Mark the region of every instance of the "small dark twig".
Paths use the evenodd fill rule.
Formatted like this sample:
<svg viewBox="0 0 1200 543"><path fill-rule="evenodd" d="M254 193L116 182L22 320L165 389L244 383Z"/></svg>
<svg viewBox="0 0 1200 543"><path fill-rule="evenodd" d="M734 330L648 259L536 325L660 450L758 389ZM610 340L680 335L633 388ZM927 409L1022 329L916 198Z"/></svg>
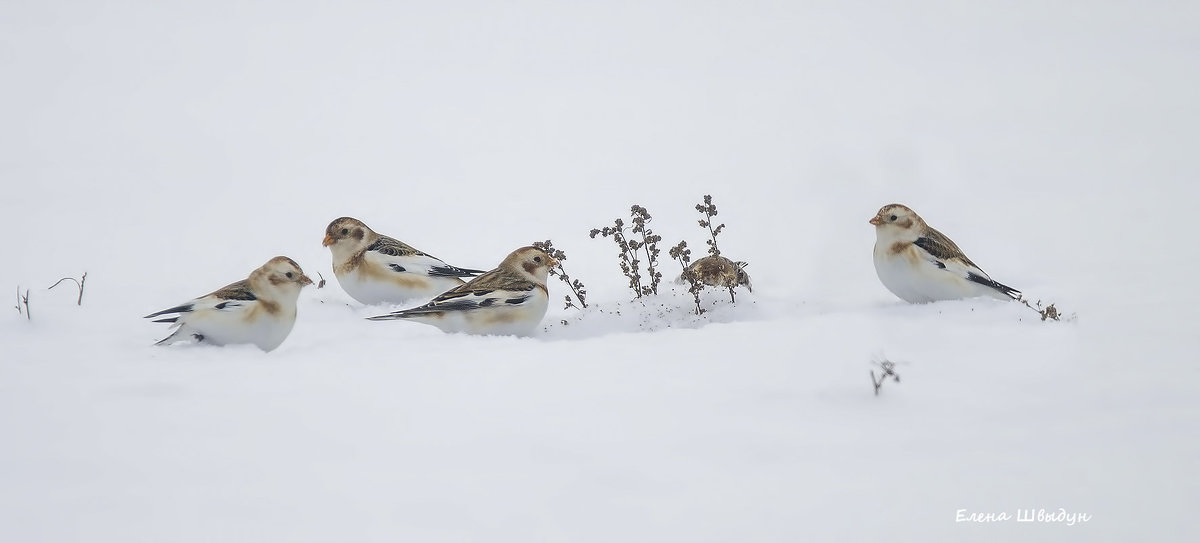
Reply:
<svg viewBox="0 0 1200 543"><path fill-rule="evenodd" d="M650 287L643 287L643 295L653 294L657 295L657 287L660 282L662 275L656 268L660 251L657 247L657 242L661 241L661 236L656 235L647 225L652 219L647 209L637 204L631 206L631 221L633 225L631 231L642 235L642 240L633 242L635 250L639 248L644 250L646 257L647 271L650 282Z"/></svg>
<svg viewBox="0 0 1200 543"><path fill-rule="evenodd" d="M708 229L711 239L705 241L709 246L708 252L715 256L720 256L720 252L716 240L717 237L725 227L724 223L714 227L712 219L718 214L717 207L713 204L711 195L704 195L702 204L695 205L696 210L704 214L705 218L698 221L700 226Z"/></svg>
<svg viewBox="0 0 1200 543"><path fill-rule="evenodd" d="M688 269L690 261L691 250L687 248L686 240L681 242L669 250L669 256L679 262L683 269L681 277L689 283L689 288L688 292L693 295L697 315L702 315L705 311L701 306L700 292L704 289L704 284L695 277Z"/></svg>
<svg viewBox="0 0 1200 543"><path fill-rule="evenodd" d="M622 273L629 279L629 286L635 293L635 297L639 298L643 296L643 289L640 276L637 241L629 240L625 235L626 228L622 219L618 218L614 222L614 226L590 230L589 237L593 239L598 235L605 237L611 236L620 250L618 254L619 262Z"/></svg>
<svg viewBox="0 0 1200 543"><path fill-rule="evenodd" d="M542 242L535 242L531 245L544 251L559 263L554 267L549 270L550 275L558 276L561 281L567 284L583 308L587 308L586 299L586 288L582 282L577 279L572 280L565 270L562 263L567 259L565 252L554 247L551 240L548 239ZM579 309L573 302L570 295L566 295L564 309L575 307Z"/></svg>
<svg viewBox="0 0 1200 543"><path fill-rule="evenodd" d="M1065 317L1067 321L1075 320L1076 314L1065 315L1060 312L1053 302L1043 308L1041 299L1031 304L1029 300L1023 296L1016 299L1025 306L1038 313L1043 321L1048 319L1056 321L1060 321Z"/></svg>
<svg viewBox="0 0 1200 543"><path fill-rule="evenodd" d="M882 372L877 378L873 369L870 373L874 389L874 393L877 397L883 384L890 376L898 384L900 381L900 377L895 371L895 363L885 359L874 363L881 368Z"/></svg>
<svg viewBox="0 0 1200 543"><path fill-rule="evenodd" d="M25 306L24 313L27 317L27 320L31 320L31 311L29 305L30 290L27 288L23 297L20 293L20 289L18 285L17 290L18 303L17 308L20 313L21 310L20 305L22 304Z"/></svg>
<svg viewBox="0 0 1200 543"><path fill-rule="evenodd" d="M319 289L324 288L326 284L326 281L321 273L318 270L319 281L317 285L318 290Z"/></svg>
<svg viewBox="0 0 1200 543"><path fill-rule="evenodd" d="M50 290L57 286L64 281L73 281L77 286L78 291L77 306L81 306L82 302L87 274L85 271L79 280L69 277L64 277L46 289Z"/></svg>

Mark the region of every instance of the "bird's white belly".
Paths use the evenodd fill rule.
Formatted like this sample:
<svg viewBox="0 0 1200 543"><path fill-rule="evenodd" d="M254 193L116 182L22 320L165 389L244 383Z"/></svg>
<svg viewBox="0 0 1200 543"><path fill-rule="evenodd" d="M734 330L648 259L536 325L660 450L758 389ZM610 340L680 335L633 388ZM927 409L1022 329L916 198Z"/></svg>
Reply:
<svg viewBox="0 0 1200 543"><path fill-rule="evenodd" d="M477 335L505 335L528 336L533 334L537 329L548 308L548 295L540 289L534 289L531 299L520 305L507 305L501 304L469 310L446 311L438 315L423 315L410 318L434 326L448 333L465 333Z"/></svg>
<svg viewBox="0 0 1200 543"><path fill-rule="evenodd" d="M986 288L938 267L930 261L909 258L904 255L881 254L877 247L874 258L877 275L884 286L899 298L911 303L924 303L936 301L961 299L987 295Z"/></svg>
<svg viewBox="0 0 1200 543"><path fill-rule="evenodd" d="M295 314L281 316L277 318L258 318L247 321L242 314L215 312L195 315L182 324L185 334L200 334L203 338L202 342L216 345L253 344L266 351L274 350L288 337L295 323Z"/></svg>
<svg viewBox="0 0 1200 543"><path fill-rule="evenodd" d="M339 284L346 293L359 302L367 305L404 303L415 300L422 301L429 300L442 293L463 283L456 278L409 275L409 277L379 278L356 270L348 273L336 274Z"/></svg>

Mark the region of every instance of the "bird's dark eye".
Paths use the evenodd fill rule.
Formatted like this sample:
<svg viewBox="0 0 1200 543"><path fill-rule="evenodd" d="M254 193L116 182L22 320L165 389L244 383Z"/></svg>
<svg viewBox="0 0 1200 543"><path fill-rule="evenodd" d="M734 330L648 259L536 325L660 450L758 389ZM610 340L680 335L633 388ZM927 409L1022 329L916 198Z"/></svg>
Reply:
<svg viewBox="0 0 1200 543"><path fill-rule="evenodd" d="M538 263L542 262L542 259L539 257L541 256L535 256L533 260Z"/></svg>
<svg viewBox="0 0 1200 543"><path fill-rule="evenodd" d="M894 215L890 215L889 219L890 221L894 221L897 220L897 216L893 214Z"/></svg>
<svg viewBox="0 0 1200 543"><path fill-rule="evenodd" d="M286 277L290 279L293 278L293 273L291 272L286 272Z"/></svg>
<svg viewBox="0 0 1200 543"><path fill-rule="evenodd" d="M347 235L349 232L349 230L344 228L344 229L341 230L341 235Z"/></svg>

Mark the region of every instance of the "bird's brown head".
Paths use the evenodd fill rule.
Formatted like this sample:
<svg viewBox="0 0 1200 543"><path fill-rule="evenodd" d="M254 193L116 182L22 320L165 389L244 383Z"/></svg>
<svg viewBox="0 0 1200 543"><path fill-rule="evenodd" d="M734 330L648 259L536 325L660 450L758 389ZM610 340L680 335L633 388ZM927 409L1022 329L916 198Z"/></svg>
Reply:
<svg viewBox="0 0 1200 543"><path fill-rule="evenodd" d="M878 229L889 228L894 228L900 230L906 230L923 224L921 218L909 208L901 204L890 204L882 207L874 217L869 220L869 223L873 225Z"/></svg>
<svg viewBox="0 0 1200 543"><path fill-rule="evenodd" d="M527 246L514 251L506 257L500 266L524 275L530 279L545 284L550 269L558 265L557 261L544 251L532 246Z"/></svg>
<svg viewBox="0 0 1200 543"><path fill-rule="evenodd" d="M299 288L313 284L312 280L304 274L299 265L292 259L285 256L276 256L254 272L267 281L271 285L276 286L294 284Z"/></svg>
<svg viewBox="0 0 1200 543"><path fill-rule="evenodd" d="M369 235L372 231L363 222L351 217L341 217L331 222L326 230L322 245L328 247L337 244L344 244L353 246L361 244Z"/></svg>

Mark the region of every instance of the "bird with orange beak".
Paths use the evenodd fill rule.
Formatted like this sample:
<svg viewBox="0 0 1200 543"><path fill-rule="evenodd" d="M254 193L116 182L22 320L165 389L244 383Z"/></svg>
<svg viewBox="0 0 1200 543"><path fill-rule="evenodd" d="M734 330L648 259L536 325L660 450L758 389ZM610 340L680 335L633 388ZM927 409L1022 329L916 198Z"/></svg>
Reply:
<svg viewBox="0 0 1200 543"><path fill-rule="evenodd" d="M254 344L266 352L275 349L288 337L295 323L298 297L302 288L312 283L294 260L279 255L252 272L247 279L235 282L216 291L183 304L148 315L144 318L167 316L153 321L171 323L176 330L156 345L163 345L191 339L212 345L243 344Z"/></svg>
<svg viewBox="0 0 1200 543"><path fill-rule="evenodd" d="M995 281L969 259L954 242L937 230L927 225L924 220L909 208L900 204L890 204L882 207L869 223L875 226L877 239L874 249L874 263L878 277L886 288L901 299L911 303L920 303L987 296L1005 300L1020 299L1021 292Z"/></svg>
<svg viewBox="0 0 1200 543"><path fill-rule="evenodd" d="M331 222L326 229L323 244L331 250L334 273L342 289L354 299L364 304L401 303L412 300L427 300L446 290L464 284L463 278L475 276L484 271L452 266L439 259L395 239L375 232L360 220L349 217L341 217Z"/></svg>

